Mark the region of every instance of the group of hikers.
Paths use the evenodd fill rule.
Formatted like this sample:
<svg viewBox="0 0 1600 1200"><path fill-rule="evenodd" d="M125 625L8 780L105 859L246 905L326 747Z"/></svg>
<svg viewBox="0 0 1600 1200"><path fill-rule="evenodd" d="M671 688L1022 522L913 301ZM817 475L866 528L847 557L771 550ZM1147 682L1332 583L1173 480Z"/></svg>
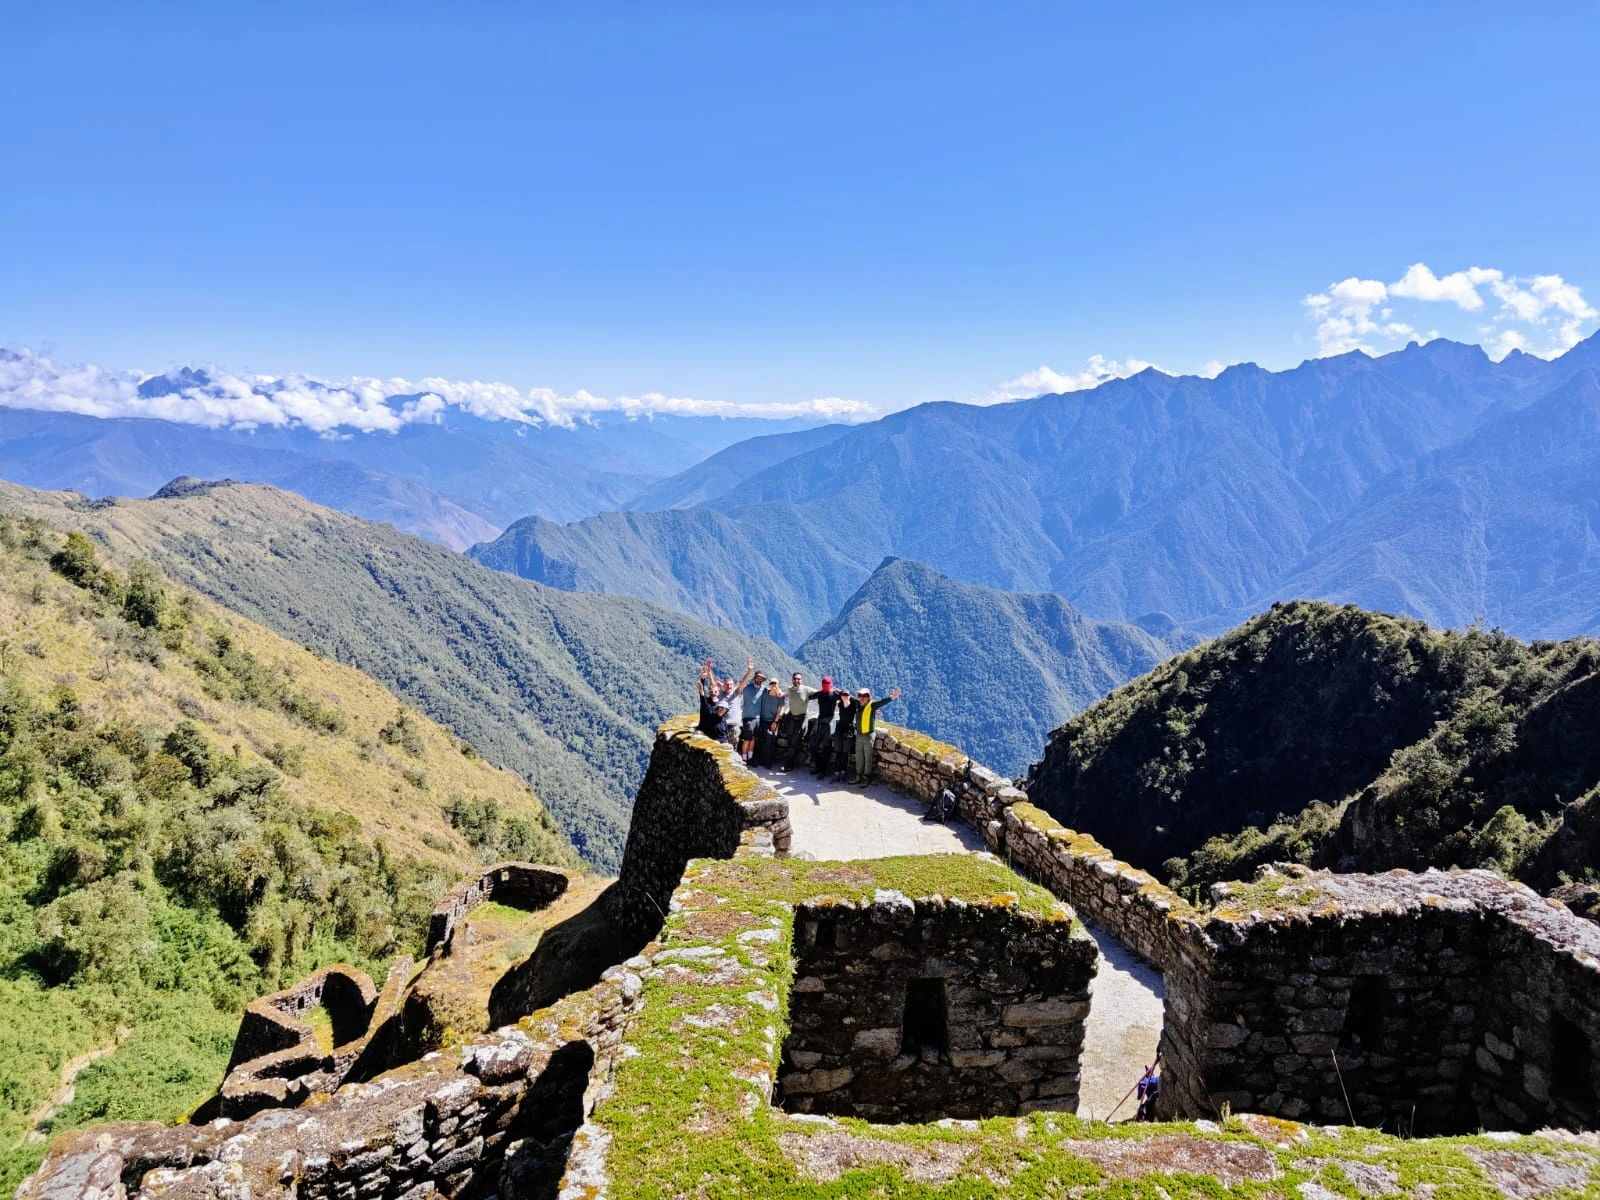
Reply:
<svg viewBox="0 0 1600 1200"><path fill-rule="evenodd" d="M879 710L901 697L899 688L891 689L886 698L875 699L870 688L862 687L854 691L836 686L830 676L823 676L817 688L806 687L802 673L795 672L787 689L748 660L742 678L717 678L714 660L705 660L697 684L700 699L699 731L736 747L744 761L782 773L793 769L805 750L814 775L824 779L847 776L852 785L870 782Z"/></svg>

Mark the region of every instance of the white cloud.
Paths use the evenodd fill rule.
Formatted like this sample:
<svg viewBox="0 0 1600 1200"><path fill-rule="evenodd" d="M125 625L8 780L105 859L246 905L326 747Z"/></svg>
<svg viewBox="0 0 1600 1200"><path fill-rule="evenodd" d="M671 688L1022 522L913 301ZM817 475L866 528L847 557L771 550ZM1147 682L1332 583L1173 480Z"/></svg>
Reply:
<svg viewBox="0 0 1600 1200"><path fill-rule="evenodd" d="M1070 374L1060 372L1046 365L1004 382L985 396L974 399L972 403L987 405L1044 395L1091 389L1109 380L1128 377L1147 369L1163 370L1155 364L1131 356L1118 361L1097 354L1088 359L1083 370Z"/></svg>
<svg viewBox="0 0 1600 1200"><path fill-rule="evenodd" d="M596 413L621 413L633 419L664 415L735 417L810 417L833 420L861 420L878 414L867 403L832 396L797 402L758 403L709 400L650 393L640 396L598 397L582 389L568 396L549 388L520 389L498 382L354 378L334 383L307 376L241 376L215 367L154 377L136 370L113 370L90 364L59 364L24 347L14 351L0 350L0 407L79 413L87 416L153 418L214 428L300 427L330 436L351 432L390 432L411 424L438 422L447 411L458 410L484 419L570 427Z"/></svg>
<svg viewBox="0 0 1600 1200"><path fill-rule="evenodd" d="M1488 326L1478 327L1490 355L1502 356L1515 348L1550 357L1574 346L1584 335L1584 326L1600 318L1600 313L1585 300L1580 289L1558 275L1512 276L1499 269L1474 266L1440 276L1424 263L1413 263L1394 283L1351 277L1305 297L1302 304L1315 322L1320 355L1333 355L1358 350L1371 354L1409 340L1429 341L1441 335L1437 328L1420 335L1412 324L1397 317L1399 300L1419 305L1450 304L1464 312L1481 313L1487 306L1484 290L1499 304Z"/></svg>

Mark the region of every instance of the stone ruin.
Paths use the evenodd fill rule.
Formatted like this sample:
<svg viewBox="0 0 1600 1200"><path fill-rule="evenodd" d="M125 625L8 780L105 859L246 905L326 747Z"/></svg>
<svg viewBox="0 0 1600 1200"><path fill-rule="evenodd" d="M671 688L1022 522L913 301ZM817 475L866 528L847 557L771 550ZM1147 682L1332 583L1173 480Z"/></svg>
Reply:
<svg viewBox="0 0 1600 1200"><path fill-rule="evenodd" d="M787 802L683 718L662 727L636 810L621 878L596 904L612 922L657 933L643 952L608 970L599 984L528 1015L499 1011L500 1029L406 1064L383 1058L394 973L381 991L350 970L332 969L250 1007L224 1092L241 1116L168 1128L152 1123L100 1126L62 1136L20 1200L137 1200L237 1196L354 1200L607 1195L607 1155L628 1154L603 1115L637 1037L669 1037L638 1017L644 1002L684 1006L684 1030L736 1019L766 1041L765 1057L724 1065L750 1106L776 1103L782 1120L820 1120L829 1112L897 1122L1075 1108L1079 1045L1095 962L1092 944L1041 924L1014 905L880 893L846 902L810 894L780 915L736 914L697 883L709 858L775 863L789 848ZM1089 838L1060 826L1016 788L949 747L889 726L879 737L878 776L925 800L947 786L994 853L1161 970L1166 981L1163 1116L1218 1119L1244 1111L1410 1132L1600 1128L1600 927L1484 871L1346 877L1286 868L1217 893L1211 910L1199 910ZM559 893L566 883L498 867L445 899L429 934L430 961L448 954L467 911L501 886ZM793 980L782 1041L782 973L763 948L792 934ZM305 1013L326 1008L336 1045L313 1058ZM1589 1168L1544 1159L1540 1178L1585 1181ZM1118 1141L1117 1171L1139 1169L1137 1137ZM1192 1149L1203 1160L1227 1147L1197 1125ZM1281 1139L1281 1128L1249 1116L1242 1129ZM705 922L701 942L681 944L689 919ZM1079 1138L1070 1152L1093 1159L1099 1143Z"/></svg>
<svg viewBox="0 0 1600 1200"><path fill-rule="evenodd" d="M791 1112L842 1114L885 1123L1011 1115L1043 1109L1077 1111L1079 1059L1098 953L1093 942L1070 921L1043 919L1001 904L971 904L882 892L860 906L828 896L798 906L794 928L795 973L779 1084L783 1106Z"/></svg>
<svg viewBox="0 0 1600 1200"><path fill-rule="evenodd" d="M222 1086L216 1096L198 1109L193 1119L201 1124L217 1118L243 1119L265 1108L298 1105L314 1094L332 1092L352 1074L355 1067L373 1050L374 1038L397 1013L400 992L412 970L412 959L402 956L392 964L381 993L365 973L341 964L321 969L289 989L251 1002L244 1011ZM315 1009L324 1010L331 1030L331 1045L322 1044L307 1017Z"/></svg>
<svg viewBox="0 0 1600 1200"><path fill-rule="evenodd" d="M565 872L552 868L517 862L506 862L486 868L477 878L460 884L447 894L431 914L425 949L430 957L451 952L458 928L468 913L485 902L492 901L532 911L548 905L566 892L570 881Z"/></svg>
<svg viewBox="0 0 1600 1200"><path fill-rule="evenodd" d="M1297 1119L1384 1127L1408 1134L1468 1133L1479 1129L1595 1128L1600 1122L1600 1061L1600 930L1533 892L1484 871L1341 875L1280 866L1262 872L1254 885L1219 885L1211 918L1180 941L1167 973L1168 1002L1163 1043L1168 1065L1164 1102L1172 1115L1214 1111L1221 1106Z"/></svg>
<svg viewBox="0 0 1600 1200"><path fill-rule="evenodd" d="M270 1107L297 1106L313 1095L330 1094L349 1081L371 1077L399 1062L405 991L413 976L414 960L404 955L392 963L381 991L366 973L343 964L324 967L288 989L250 1002L243 1014L223 1083L216 1095L197 1110L193 1119L201 1124L219 1118L238 1120ZM566 872L533 864L510 862L494 865L448 892L432 913L426 946L430 959L451 954L465 915L490 899L531 910L543 907L564 893L569 881ZM331 1044L323 1044L307 1017L320 1008L331 1030Z"/></svg>

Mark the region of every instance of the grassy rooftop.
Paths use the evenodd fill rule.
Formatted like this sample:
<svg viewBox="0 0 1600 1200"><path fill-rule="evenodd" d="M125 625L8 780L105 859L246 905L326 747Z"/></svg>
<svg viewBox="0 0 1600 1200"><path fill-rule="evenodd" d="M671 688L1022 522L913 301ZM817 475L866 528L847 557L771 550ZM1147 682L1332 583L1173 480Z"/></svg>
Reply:
<svg viewBox="0 0 1600 1200"><path fill-rule="evenodd" d="M630 1030L613 1093L596 1108L592 1121L608 1138L609 1195L636 1198L852 1197L1077 1198L1084 1200L1183 1200L1223 1197L1430 1196L1435 1200L1478 1200L1516 1194L1556 1198L1600 1195L1600 1149L1568 1140L1493 1137L1405 1140L1362 1129L1331 1130L1254 1117L1212 1122L1111 1126L1061 1114L881 1127L858 1120L791 1116L771 1104L793 970L793 906L821 895L867 901L878 888L978 902L1015 892L1017 905L1040 916L1061 911L1055 899L989 859L949 856L836 863L771 860L703 861L690 864L645 979L644 1007ZM1523 1183L1519 1193L1496 1183L1514 1177Z"/></svg>

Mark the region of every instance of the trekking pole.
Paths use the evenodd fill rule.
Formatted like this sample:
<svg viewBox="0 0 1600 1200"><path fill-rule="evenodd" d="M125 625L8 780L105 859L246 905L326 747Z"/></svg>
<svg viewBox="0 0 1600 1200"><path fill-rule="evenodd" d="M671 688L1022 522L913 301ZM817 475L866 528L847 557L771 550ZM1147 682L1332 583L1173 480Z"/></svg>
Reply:
<svg viewBox="0 0 1600 1200"><path fill-rule="evenodd" d="M1108 1124L1115 1114L1138 1087L1138 1082L1136 1082L1109 1113L1105 1119Z"/></svg>
<svg viewBox="0 0 1600 1200"><path fill-rule="evenodd" d="M1105 1119L1109 1124L1110 1120L1126 1101L1130 1097L1134 1094L1143 1078L1160 1063L1160 1053L1141 1077L1141 1080L1135 1083L1113 1109L1108 1114Z"/></svg>
<svg viewBox="0 0 1600 1200"><path fill-rule="evenodd" d="M1330 1055L1332 1059L1336 1074L1346 1105L1352 1127L1358 1124L1356 1120L1337 1059L1336 1052L1330 1050Z"/></svg>

